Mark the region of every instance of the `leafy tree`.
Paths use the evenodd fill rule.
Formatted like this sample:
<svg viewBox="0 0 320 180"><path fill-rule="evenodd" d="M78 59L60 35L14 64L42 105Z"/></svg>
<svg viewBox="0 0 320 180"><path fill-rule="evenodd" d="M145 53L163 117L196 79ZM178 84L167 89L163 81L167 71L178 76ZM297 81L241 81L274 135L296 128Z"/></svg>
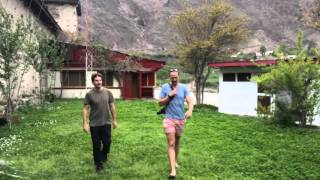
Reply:
<svg viewBox="0 0 320 180"><path fill-rule="evenodd" d="M212 70L211 68L208 68L208 63L214 61L215 57L235 51L235 45L246 39L248 31L247 26L247 21L244 17L235 16L232 7L220 0L219 1L207 2L197 8L186 7L171 18L171 24L178 36L176 40L176 53L184 66L186 71L192 74L195 80L197 104L203 103L203 93L206 82Z"/></svg>
<svg viewBox="0 0 320 180"><path fill-rule="evenodd" d="M141 64L139 62L139 58L135 56L129 56L125 58L127 59L121 60L116 60L112 59L112 56L117 52L113 52L107 49L104 45L98 44L94 44L90 46L87 49L88 58L89 62L92 62L92 67L98 67L102 70L99 71L104 71L104 72L108 71L112 71L115 78L119 84L121 86L122 86L121 75L122 71L135 70L139 70L143 68Z"/></svg>
<svg viewBox="0 0 320 180"><path fill-rule="evenodd" d="M42 32L37 38L38 45L37 50L37 54L33 60L32 64L34 68L39 74L40 79L39 84L39 95L42 103L45 99L50 97L50 100L52 100L51 93L51 88L55 86L56 71L60 70L63 64L64 59L64 55L65 49L63 45L54 38L50 37L47 33ZM51 83L48 85L44 84L43 81L44 79L50 80ZM50 66L50 70L49 71L48 66Z"/></svg>
<svg viewBox="0 0 320 180"><path fill-rule="evenodd" d="M301 31L298 36L298 40L296 44L296 58L293 60L287 60L284 52L279 51L277 54L278 59L277 61L277 65L268 68L269 72L264 74L259 77L255 78L260 85L265 88L267 93L273 94L277 95L274 101L275 107L272 114L272 119L281 124L292 125L298 122L304 126L308 123L306 122L312 123L316 114L318 115L320 98L320 67L317 61L314 61L313 58L308 55L307 51L304 47L303 42L304 37ZM318 58L320 57L319 49L314 49L314 54L317 54Z"/></svg>
<svg viewBox="0 0 320 180"><path fill-rule="evenodd" d="M16 71L26 68L26 62L28 61L31 47L34 45L30 39L33 34L31 31L31 23L20 17L14 20L13 16L5 12L5 10L0 8L0 88L5 101L6 101L6 118L8 122L10 129L11 127L11 116L13 109L13 105L12 100L14 93L14 89L16 88L18 79L21 74Z"/></svg>
<svg viewBox="0 0 320 180"><path fill-rule="evenodd" d="M265 56L266 50L267 50L265 46L263 44L260 48L260 52L262 56Z"/></svg>
<svg viewBox="0 0 320 180"><path fill-rule="evenodd" d="M293 52L292 48L291 48L285 44L281 43L276 49L273 54L276 58L278 54L281 53L284 55L284 56L293 54Z"/></svg>
<svg viewBox="0 0 320 180"><path fill-rule="evenodd" d="M41 101L42 104L47 96L50 95L51 89L52 84L48 85L44 83L45 78L47 80L51 79L51 82L55 82L55 74L57 70L59 70L63 63L64 58L63 55L63 49L58 41L53 38L50 38L48 34L44 32L40 32L36 39L37 43L38 44L34 47L32 56L32 63L31 61L32 66L39 75L39 97ZM51 70L47 69L49 65Z"/></svg>

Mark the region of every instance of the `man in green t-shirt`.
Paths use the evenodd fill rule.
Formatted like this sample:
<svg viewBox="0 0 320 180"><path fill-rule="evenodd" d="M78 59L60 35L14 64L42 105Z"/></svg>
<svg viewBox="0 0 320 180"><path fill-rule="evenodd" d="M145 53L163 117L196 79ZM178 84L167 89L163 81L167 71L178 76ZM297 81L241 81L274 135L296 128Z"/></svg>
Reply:
<svg viewBox="0 0 320 180"><path fill-rule="evenodd" d="M93 147L93 153L94 161L96 168L97 173L103 169L103 162L107 161L110 150L111 140L111 125L114 129L117 127L116 114L116 109L114 103L114 99L112 93L108 90L102 86L102 80L103 76L99 73L96 73L91 76L91 78L94 88L87 93L85 97L82 116L83 120L83 131L86 133L91 132L91 135ZM89 118L90 120L89 127L87 121L87 115L90 107L90 113ZM102 144L102 149L100 148Z"/></svg>

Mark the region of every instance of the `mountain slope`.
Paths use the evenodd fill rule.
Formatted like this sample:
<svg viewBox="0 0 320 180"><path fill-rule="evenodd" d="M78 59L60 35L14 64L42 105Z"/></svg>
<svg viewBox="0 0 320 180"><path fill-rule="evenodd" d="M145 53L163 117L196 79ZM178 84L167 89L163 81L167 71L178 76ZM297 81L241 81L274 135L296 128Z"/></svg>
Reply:
<svg viewBox="0 0 320 180"><path fill-rule="evenodd" d="M90 41L96 43L102 43L113 49L126 52L135 51L150 53L162 53L173 47L172 39L173 35L168 22L170 16L182 9L179 0L107 0L99 0L89 1L81 0L83 15L81 16L80 25L81 32L89 34ZM304 28L299 20L302 14L302 10L313 0L283 0L280 2L277 0L229 0L228 2L232 4L239 14L246 15L250 20L250 28L251 32L250 39L241 45L242 51L246 52L259 51L260 45L266 45L267 49L272 49L280 42L294 44L297 31L300 29L304 30L308 40L317 42L320 38L316 31ZM189 0L188 2L195 6L200 4L205 0Z"/></svg>

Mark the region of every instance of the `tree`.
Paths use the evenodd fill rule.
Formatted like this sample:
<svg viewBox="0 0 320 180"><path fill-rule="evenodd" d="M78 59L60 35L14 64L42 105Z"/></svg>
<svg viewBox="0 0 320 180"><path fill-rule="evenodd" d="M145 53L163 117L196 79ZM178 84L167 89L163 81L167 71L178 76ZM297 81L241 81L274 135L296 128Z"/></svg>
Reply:
<svg viewBox="0 0 320 180"><path fill-rule="evenodd" d="M265 87L267 93L277 95L274 101L275 107L272 113L272 119L276 122L288 125L292 125L298 122L304 126L308 123L306 122L312 123L315 115L318 114L320 98L320 66L314 58L308 55L307 50L304 46L303 41L304 37L302 31L298 35L298 39L296 45L296 58L293 60L289 60L285 59L286 55L282 51L277 52L277 65L268 68L268 72L255 79L259 84L259 86ZM318 59L320 56L319 50L314 49L314 54L317 54Z"/></svg>
<svg viewBox="0 0 320 180"><path fill-rule="evenodd" d="M267 49L266 48L263 44L260 48L260 52L263 57L264 57Z"/></svg>
<svg viewBox="0 0 320 180"><path fill-rule="evenodd" d="M20 17L16 20L14 20L13 16L7 13L2 9L0 9L0 88L5 101L6 101L6 118L8 122L10 129L11 127L11 116L13 109L13 104L12 100L14 93L14 89L16 88L18 79L20 74L16 72L26 66L26 62L29 58L30 47L35 44L30 40L33 35L31 31L31 26L30 22L23 19L23 17Z"/></svg>
<svg viewBox="0 0 320 180"><path fill-rule="evenodd" d="M206 82L212 70L211 68L208 68L208 63L214 61L215 57L235 51L235 45L246 39L248 31L247 26L247 21L245 18L233 15L233 11L231 6L219 0L213 3L207 2L198 8L186 7L180 12L171 18L171 24L178 36L176 40L176 53L186 70L192 74L195 80L197 104L203 103L203 93Z"/></svg>
<svg viewBox="0 0 320 180"><path fill-rule="evenodd" d="M276 58L279 53L280 53L284 56L295 54L294 49L295 48L291 48L287 45L283 43L281 43L276 49L273 54Z"/></svg>
<svg viewBox="0 0 320 180"><path fill-rule="evenodd" d="M60 69L63 64L64 56L64 46L63 46L54 38L50 38L48 34L47 34L43 32L37 37L37 46L34 52L32 64L33 67L39 75L39 96L42 103L44 102L45 98L49 95L51 91L52 85L45 85L43 82L44 79L51 79L51 82L55 83L56 71ZM48 69L48 65L51 65L50 70Z"/></svg>
<svg viewBox="0 0 320 180"><path fill-rule="evenodd" d="M106 72L107 71L112 71L115 78L120 86L122 86L121 76L121 72L124 71L137 71L142 69L143 68L141 64L139 62L139 58L135 56L127 56L125 59L121 60L116 60L112 59L113 53L116 53L107 49L104 45L98 44L94 44L92 45L87 47L87 51L88 61L92 63L92 67L99 67L100 71Z"/></svg>

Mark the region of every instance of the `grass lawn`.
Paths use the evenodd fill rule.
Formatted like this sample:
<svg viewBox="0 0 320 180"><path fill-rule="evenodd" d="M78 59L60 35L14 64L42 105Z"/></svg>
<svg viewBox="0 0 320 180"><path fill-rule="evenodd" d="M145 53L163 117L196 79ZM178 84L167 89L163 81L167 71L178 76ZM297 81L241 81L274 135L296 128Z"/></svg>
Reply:
<svg viewBox="0 0 320 180"><path fill-rule="evenodd" d="M159 109L155 101L116 101L118 116L118 128L113 131L113 139L110 160L106 169L100 174L95 173L92 157L92 148L90 135L82 133L81 118L82 100L70 100L68 101L59 101L42 108L32 108L21 110L22 121L15 125L10 133L6 127L0 127L0 179L22 179L18 177L33 179L65 179L69 180L78 179L166 179L168 174L168 167L166 153L166 142L162 127L162 118L154 113ZM179 159L180 167L177 173L177 179L320 179L320 133L319 129L284 128L261 121L255 118L226 115L210 111L204 107L195 111L192 119L188 121L186 129L181 142L181 150Z"/></svg>

